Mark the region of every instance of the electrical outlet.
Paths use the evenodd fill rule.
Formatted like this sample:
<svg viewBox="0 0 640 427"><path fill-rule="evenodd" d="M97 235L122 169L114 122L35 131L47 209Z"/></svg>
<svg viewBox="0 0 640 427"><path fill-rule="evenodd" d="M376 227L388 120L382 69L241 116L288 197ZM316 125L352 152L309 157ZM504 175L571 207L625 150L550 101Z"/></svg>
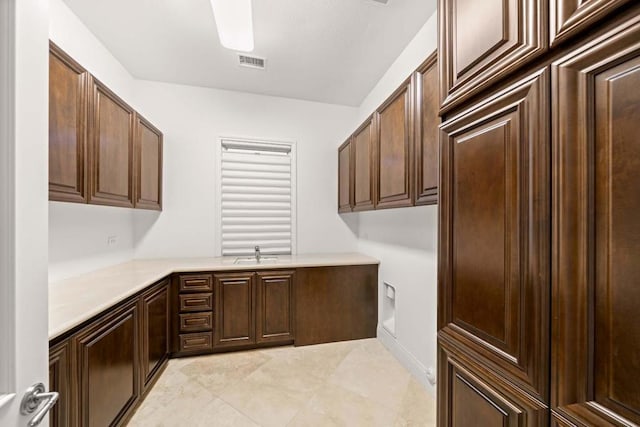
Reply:
<svg viewBox="0 0 640 427"><path fill-rule="evenodd" d="M117 244L118 237L116 236L118 235L111 235L107 237L107 245L111 246Z"/></svg>
<svg viewBox="0 0 640 427"><path fill-rule="evenodd" d="M436 383L436 375L434 369L431 367L429 367L426 371L426 375L427 379L431 385L435 385Z"/></svg>

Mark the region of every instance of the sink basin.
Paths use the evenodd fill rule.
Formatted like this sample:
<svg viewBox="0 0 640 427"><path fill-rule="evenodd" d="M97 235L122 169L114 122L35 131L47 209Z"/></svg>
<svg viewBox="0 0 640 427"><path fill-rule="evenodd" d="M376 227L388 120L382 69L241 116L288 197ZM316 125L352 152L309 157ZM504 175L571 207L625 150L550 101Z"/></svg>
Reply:
<svg viewBox="0 0 640 427"><path fill-rule="evenodd" d="M277 262L278 258L274 256L262 256L259 263L255 257L237 257L233 264L245 265L262 264L273 264Z"/></svg>

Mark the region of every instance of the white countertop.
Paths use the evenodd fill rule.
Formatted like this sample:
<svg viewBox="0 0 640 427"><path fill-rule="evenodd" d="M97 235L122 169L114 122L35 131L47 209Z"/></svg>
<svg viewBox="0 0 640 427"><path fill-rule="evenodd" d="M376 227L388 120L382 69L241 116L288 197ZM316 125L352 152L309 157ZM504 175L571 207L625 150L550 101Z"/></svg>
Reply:
<svg viewBox="0 0 640 427"><path fill-rule="evenodd" d="M173 273L184 272L230 271L313 267L378 264L378 259L356 253L334 253L285 256L278 256L277 262L266 264L248 264L242 265L234 264L236 257L192 258L179 258L144 260L135 260L49 284L49 340L58 336L165 277Z"/></svg>

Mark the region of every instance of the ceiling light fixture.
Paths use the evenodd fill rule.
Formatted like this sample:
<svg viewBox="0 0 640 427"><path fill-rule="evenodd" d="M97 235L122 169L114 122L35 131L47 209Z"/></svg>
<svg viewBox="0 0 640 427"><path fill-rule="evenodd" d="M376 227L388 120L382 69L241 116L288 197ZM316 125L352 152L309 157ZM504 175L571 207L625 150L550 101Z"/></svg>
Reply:
<svg viewBox="0 0 640 427"><path fill-rule="evenodd" d="M254 42L251 0L211 0L212 7L220 41L222 45L226 48L239 51L250 52L254 49Z"/></svg>

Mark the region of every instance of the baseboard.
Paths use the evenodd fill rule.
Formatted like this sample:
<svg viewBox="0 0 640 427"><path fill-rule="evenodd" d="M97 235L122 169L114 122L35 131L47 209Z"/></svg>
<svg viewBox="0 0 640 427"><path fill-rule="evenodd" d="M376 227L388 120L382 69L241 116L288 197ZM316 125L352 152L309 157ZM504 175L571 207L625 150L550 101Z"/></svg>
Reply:
<svg viewBox="0 0 640 427"><path fill-rule="evenodd" d="M398 343L396 339L385 329L380 325L378 325L377 332L377 337L382 343L391 353L411 374L429 393L435 400L436 396L436 389L435 385L431 385L428 380L426 374L427 368L410 353L405 347Z"/></svg>

